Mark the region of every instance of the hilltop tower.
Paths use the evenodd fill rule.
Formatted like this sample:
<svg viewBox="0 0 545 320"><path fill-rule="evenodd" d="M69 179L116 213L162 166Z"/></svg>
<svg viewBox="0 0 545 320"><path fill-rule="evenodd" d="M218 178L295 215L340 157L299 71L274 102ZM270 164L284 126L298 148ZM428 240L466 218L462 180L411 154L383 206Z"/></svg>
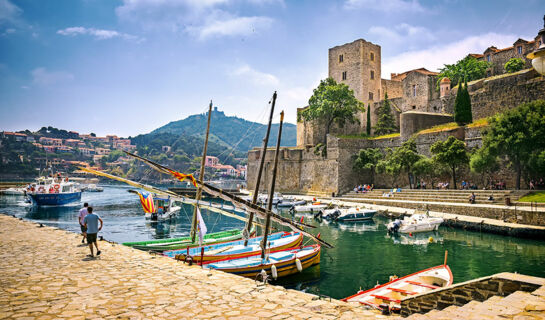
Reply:
<svg viewBox="0 0 545 320"><path fill-rule="evenodd" d="M374 102L380 101L383 94L381 91L381 47L363 39L359 39L349 43L334 47L329 49L329 76L339 83L345 83L353 90L356 98L366 106L370 103L372 107L371 116L371 122L376 123L374 112ZM365 132L366 124L366 110L358 115L360 122L358 132Z"/></svg>

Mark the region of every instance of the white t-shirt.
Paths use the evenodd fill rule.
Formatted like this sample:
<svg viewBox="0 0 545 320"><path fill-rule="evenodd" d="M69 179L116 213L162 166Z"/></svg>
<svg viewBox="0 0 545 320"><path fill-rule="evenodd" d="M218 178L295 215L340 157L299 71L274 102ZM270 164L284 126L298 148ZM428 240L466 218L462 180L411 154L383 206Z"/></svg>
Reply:
<svg viewBox="0 0 545 320"><path fill-rule="evenodd" d="M88 214L87 207L82 207L84 208L80 209L78 217L79 218L79 222L82 226L83 225L83 221L86 215Z"/></svg>

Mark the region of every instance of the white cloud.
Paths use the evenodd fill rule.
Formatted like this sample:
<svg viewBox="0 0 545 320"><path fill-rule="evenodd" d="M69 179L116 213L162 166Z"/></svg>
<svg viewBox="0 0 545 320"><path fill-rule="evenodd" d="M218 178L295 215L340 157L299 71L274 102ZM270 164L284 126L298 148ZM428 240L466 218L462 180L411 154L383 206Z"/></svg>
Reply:
<svg viewBox="0 0 545 320"><path fill-rule="evenodd" d="M260 86L279 86L279 81L277 77L271 74L266 73L258 71L254 69L247 65L244 65L236 69L231 72L231 76L241 77L246 79L253 84Z"/></svg>
<svg viewBox="0 0 545 320"><path fill-rule="evenodd" d="M514 35L491 33L486 34L471 36L458 41L443 46L437 45L422 50L408 51L392 57L383 57L382 62L382 78L389 78L390 73L398 73L417 68L424 67L431 71L436 71L445 64L451 64L463 58L470 53L481 53L490 46L494 45L500 48L511 46L518 37Z"/></svg>
<svg viewBox="0 0 545 320"><path fill-rule="evenodd" d="M204 25L193 29L197 31L201 40L205 39L212 36L226 36L243 35L247 36L260 31L264 29L268 29L271 25L273 20L267 17L237 17L232 19L211 21Z"/></svg>
<svg viewBox="0 0 545 320"><path fill-rule="evenodd" d="M0 0L0 25L17 25L21 24L20 15L24 11L17 6L13 4L8 0Z"/></svg>
<svg viewBox="0 0 545 320"><path fill-rule="evenodd" d="M434 34L426 28L417 26L414 26L404 23L392 27L388 27L376 26L371 27L368 32L373 35L377 36L382 43L401 42L407 42L407 39L410 38L422 40L435 40L436 38Z"/></svg>
<svg viewBox="0 0 545 320"><path fill-rule="evenodd" d="M137 42L141 42L145 39L139 37L124 33L122 33L112 30L97 29L93 28L77 27L71 27L60 30L58 30L57 33L58 34L66 36L89 35L94 37L98 40L102 40L116 38L121 38L125 40Z"/></svg>
<svg viewBox="0 0 545 320"><path fill-rule="evenodd" d="M365 9L377 11L388 12L402 12L400 11L409 12L423 12L427 11L419 2L418 0L346 0L345 5L344 5L346 9Z"/></svg>
<svg viewBox="0 0 545 320"><path fill-rule="evenodd" d="M269 28L274 20L264 16L240 16L229 11L230 5L237 2L233 0L179 0L175 1L159 0L124 0L122 5L116 8L116 13L120 20L136 24L146 30L178 32L184 32L201 40L213 37L241 35L248 36ZM284 4L282 0L245 0L257 5L272 3Z"/></svg>
<svg viewBox="0 0 545 320"><path fill-rule="evenodd" d="M46 68L40 67L32 70L31 74L33 78L33 83L45 86L63 82L71 81L75 78L72 74L64 71L47 71Z"/></svg>

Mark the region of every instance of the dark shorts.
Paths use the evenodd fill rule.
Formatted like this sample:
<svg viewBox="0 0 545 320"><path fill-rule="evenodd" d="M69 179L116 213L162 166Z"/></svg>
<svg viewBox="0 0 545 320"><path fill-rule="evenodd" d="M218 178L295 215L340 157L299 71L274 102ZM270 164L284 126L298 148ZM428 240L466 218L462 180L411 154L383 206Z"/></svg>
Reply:
<svg viewBox="0 0 545 320"><path fill-rule="evenodd" d="M84 233L88 230L87 229L84 225L80 225L81 231L83 233Z"/></svg>
<svg viewBox="0 0 545 320"><path fill-rule="evenodd" d="M87 243L90 244L94 242L96 242L97 238L97 233L89 234L89 232L86 236L87 240Z"/></svg>

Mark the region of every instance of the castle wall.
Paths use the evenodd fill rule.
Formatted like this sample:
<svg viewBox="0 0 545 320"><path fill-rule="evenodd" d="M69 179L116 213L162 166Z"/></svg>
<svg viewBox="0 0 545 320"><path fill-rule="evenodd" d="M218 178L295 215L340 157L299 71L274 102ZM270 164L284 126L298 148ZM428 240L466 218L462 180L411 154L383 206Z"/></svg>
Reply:
<svg viewBox="0 0 545 320"><path fill-rule="evenodd" d="M400 115L400 124L401 122L400 131L402 140L407 140L415 133L421 130L432 127L436 125L442 124L455 121L451 115L432 113L426 112L422 112L408 111L410 112L405 112Z"/></svg>
<svg viewBox="0 0 545 320"><path fill-rule="evenodd" d="M428 102L431 100L439 98L439 92L437 91L435 82L437 78L433 76L431 76L417 72L409 72L402 82L403 96L403 102L401 105L402 112L410 111L431 112L435 110L430 110Z"/></svg>
<svg viewBox="0 0 545 320"><path fill-rule="evenodd" d="M388 93L388 98L401 98L403 95L403 85L401 81L397 81L384 79L381 79L381 83L382 91L381 96L378 98L383 99L384 97L384 93Z"/></svg>

